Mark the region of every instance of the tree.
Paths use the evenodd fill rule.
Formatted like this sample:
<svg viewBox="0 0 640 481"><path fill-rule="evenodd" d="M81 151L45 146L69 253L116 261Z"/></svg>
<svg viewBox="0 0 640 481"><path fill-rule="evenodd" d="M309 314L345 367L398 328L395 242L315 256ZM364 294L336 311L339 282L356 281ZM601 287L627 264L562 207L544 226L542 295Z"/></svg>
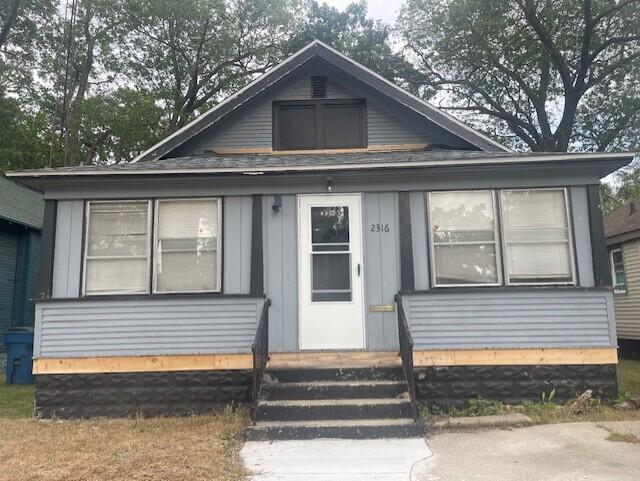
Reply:
<svg viewBox="0 0 640 481"><path fill-rule="evenodd" d="M391 81L414 92L418 91L419 86L423 85L422 76L406 58L392 48L392 30L389 25L367 17L367 5L363 0L349 4L341 11L326 4L311 0L306 5L303 18L297 25L297 29L290 42L288 49L291 54L316 39L324 42Z"/></svg>
<svg viewBox="0 0 640 481"><path fill-rule="evenodd" d="M187 123L197 113L216 103L223 95L231 92L247 82L257 74L264 72L283 57L282 45L288 39L289 25L293 19L293 0L133 0L126 5L130 26L126 49L131 54L129 68L136 80L136 84L156 94L169 113L168 131L174 131Z"/></svg>
<svg viewBox="0 0 640 481"><path fill-rule="evenodd" d="M637 131L631 136L629 130L638 117L637 80L640 69L640 0L407 0L399 18L398 26L407 49L415 58L429 85L441 90L440 101L453 111L457 111L476 124L487 121L489 129L506 143L518 147L526 146L534 151L565 151L571 148L584 149L627 148L639 142ZM618 99L633 98L637 100L620 111Z"/></svg>

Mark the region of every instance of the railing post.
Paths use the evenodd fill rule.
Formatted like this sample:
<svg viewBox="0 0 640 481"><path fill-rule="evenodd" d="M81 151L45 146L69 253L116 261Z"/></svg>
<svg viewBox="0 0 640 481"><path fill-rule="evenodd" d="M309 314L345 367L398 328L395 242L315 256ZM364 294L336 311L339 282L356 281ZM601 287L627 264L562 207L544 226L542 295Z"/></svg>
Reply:
<svg viewBox="0 0 640 481"><path fill-rule="evenodd" d="M414 369L413 362L413 340L409 329L400 294L393 296L397 306L397 313L400 356L403 370L407 383L414 419L418 421L418 411Z"/></svg>
<svg viewBox="0 0 640 481"><path fill-rule="evenodd" d="M269 323L268 310L272 302L267 298L264 302L261 314L257 326L255 339L252 345L253 361L252 399L253 408L252 411L252 417L255 422L255 416L261 389L262 381L269 358Z"/></svg>

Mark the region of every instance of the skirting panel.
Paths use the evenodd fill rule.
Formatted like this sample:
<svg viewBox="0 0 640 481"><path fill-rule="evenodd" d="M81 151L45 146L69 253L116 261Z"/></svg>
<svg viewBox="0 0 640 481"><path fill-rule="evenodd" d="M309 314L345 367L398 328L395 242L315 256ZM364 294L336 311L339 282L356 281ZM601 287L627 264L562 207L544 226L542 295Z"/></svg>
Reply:
<svg viewBox="0 0 640 481"><path fill-rule="evenodd" d="M617 395L616 364L600 365L535 365L495 366L447 366L419 367L415 369L417 396L422 403L442 407L465 407L469 400L480 398L500 401L510 404L518 404L524 401L540 401L543 393L549 394L555 389L555 400L562 403L592 388L594 396L606 400L613 400Z"/></svg>
<svg viewBox="0 0 640 481"><path fill-rule="evenodd" d="M640 340L632 339L622 339L618 338L619 350L619 354L621 358L630 359L640 360Z"/></svg>
<svg viewBox="0 0 640 481"><path fill-rule="evenodd" d="M53 374L36 376L36 389L35 402L37 415L46 418L73 418L145 416L180 415L199 414L218 411L230 403L240 404L249 402L252 379L252 370L230 370L228 371L198 371L92 374Z"/></svg>

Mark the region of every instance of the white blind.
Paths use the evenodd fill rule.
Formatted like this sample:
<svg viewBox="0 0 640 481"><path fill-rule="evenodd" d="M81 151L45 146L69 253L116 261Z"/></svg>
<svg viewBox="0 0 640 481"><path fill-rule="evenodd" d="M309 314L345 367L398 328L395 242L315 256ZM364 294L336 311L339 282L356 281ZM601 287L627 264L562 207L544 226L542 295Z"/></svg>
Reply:
<svg viewBox="0 0 640 481"><path fill-rule="evenodd" d="M156 290L160 292L185 292L218 290L218 258L220 254L218 250L219 212L217 199L188 199L190 200L158 201L158 233L156 259Z"/></svg>
<svg viewBox="0 0 640 481"><path fill-rule="evenodd" d="M111 293L109 292L136 293L147 292L148 226L148 218L149 202L132 201L115 203L107 202L90 202L89 207L85 277L85 294Z"/></svg>
<svg viewBox="0 0 640 481"><path fill-rule="evenodd" d="M507 261L507 273L511 282L567 282L572 280L571 249L565 197L565 191L561 189L537 190L502 191L502 211Z"/></svg>
<svg viewBox="0 0 640 481"><path fill-rule="evenodd" d="M160 239L190 239L212 237L217 236L218 226L217 212L218 214L217 200L208 199L206 200L197 199L197 200L159 201L158 218L158 234Z"/></svg>

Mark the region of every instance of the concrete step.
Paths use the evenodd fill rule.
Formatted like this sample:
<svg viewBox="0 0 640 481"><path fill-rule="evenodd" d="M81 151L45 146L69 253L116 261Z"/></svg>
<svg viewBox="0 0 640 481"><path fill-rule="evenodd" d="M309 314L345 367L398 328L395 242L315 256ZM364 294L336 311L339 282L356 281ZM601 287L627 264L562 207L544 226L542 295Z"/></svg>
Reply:
<svg viewBox="0 0 640 481"><path fill-rule="evenodd" d="M372 419L348 420L298 421L258 422L254 425L248 427L246 431L246 439L255 441L272 440L298 440L323 438L356 439L399 438L422 437L424 433L424 425L407 418L399 419Z"/></svg>
<svg viewBox="0 0 640 481"><path fill-rule="evenodd" d="M268 383L263 385L262 392L262 397L267 400L298 400L331 399L376 398L397 398L407 394L407 387L405 382L390 380L376 381L324 381L302 382Z"/></svg>
<svg viewBox="0 0 640 481"><path fill-rule="evenodd" d="M369 398L371 399L290 400L260 401L254 418L258 421L293 421L316 420L356 420L360 419L403 418L412 417L412 407L408 399L385 398L381 399Z"/></svg>
<svg viewBox="0 0 640 481"><path fill-rule="evenodd" d="M379 380L402 381L404 379L401 367L392 366L390 367L358 368L323 368L311 369L307 368L301 369L269 369L265 376L264 383L270 383L312 382L323 381L375 381Z"/></svg>

